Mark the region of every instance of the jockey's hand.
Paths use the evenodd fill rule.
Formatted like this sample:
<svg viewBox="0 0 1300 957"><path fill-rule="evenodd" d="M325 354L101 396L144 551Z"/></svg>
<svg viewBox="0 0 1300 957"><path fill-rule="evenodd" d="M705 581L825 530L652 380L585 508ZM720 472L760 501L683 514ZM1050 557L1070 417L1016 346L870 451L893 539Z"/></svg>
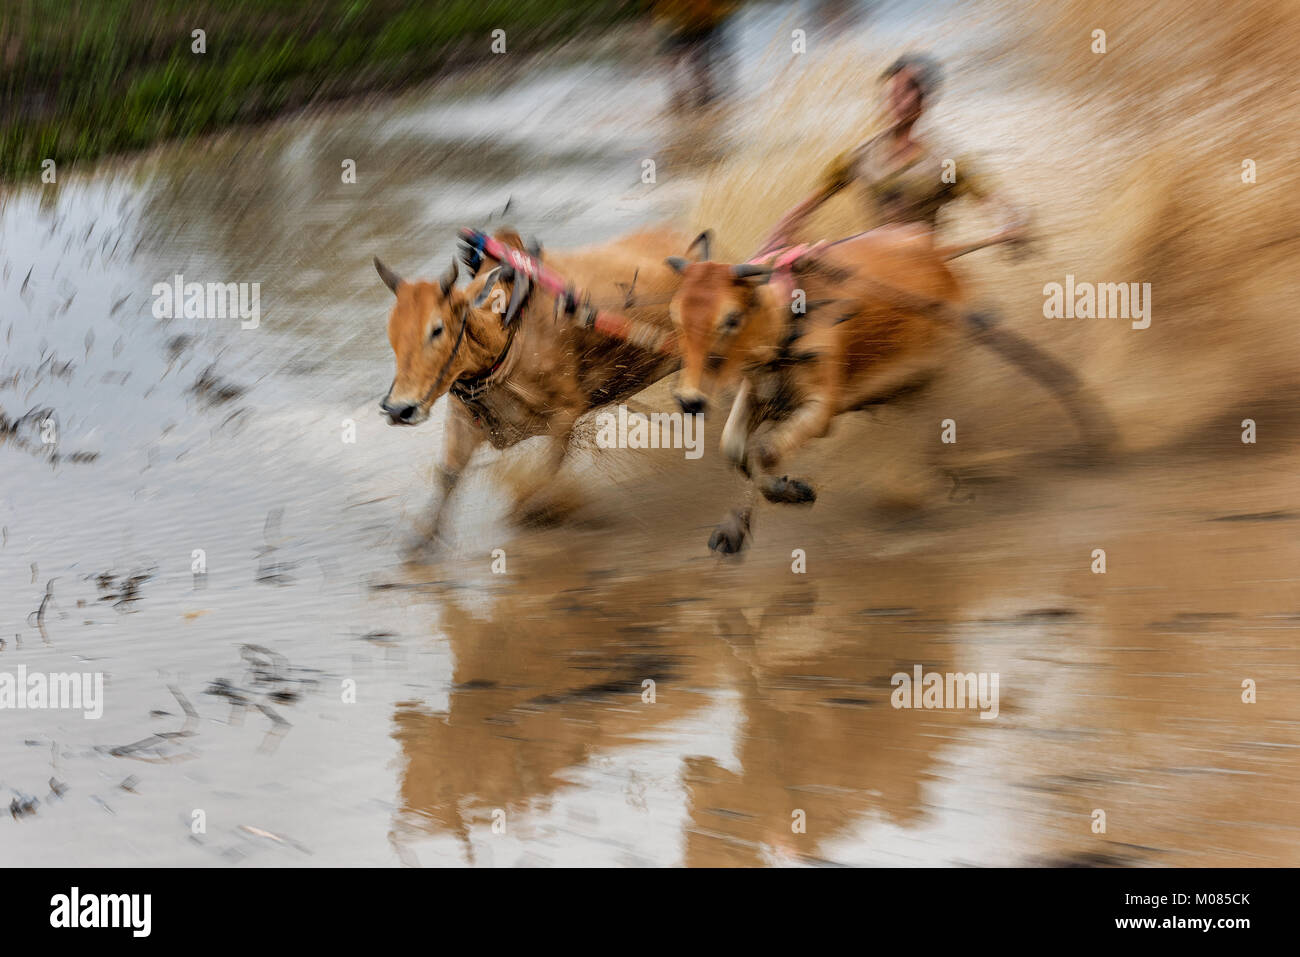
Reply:
<svg viewBox="0 0 1300 957"><path fill-rule="evenodd" d="M1038 243L1037 237L1027 222L1019 222L1002 229L993 237L993 241L1006 249L1006 257L1017 263L1033 253Z"/></svg>

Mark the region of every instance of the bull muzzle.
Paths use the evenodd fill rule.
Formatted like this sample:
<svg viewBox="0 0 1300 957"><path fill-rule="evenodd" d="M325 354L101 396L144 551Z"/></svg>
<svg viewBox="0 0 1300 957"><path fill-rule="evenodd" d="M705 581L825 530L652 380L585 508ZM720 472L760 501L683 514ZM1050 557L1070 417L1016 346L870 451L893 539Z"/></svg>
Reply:
<svg viewBox="0 0 1300 957"><path fill-rule="evenodd" d="M674 397L684 413L693 415L704 412L708 404L707 397L701 392L697 390L682 390L675 393Z"/></svg>
<svg viewBox="0 0 1300 957"><path fill-rule="evenodd" d="M420 413L420 406L416 403L393 400L390 396L384 398L380 404L382 414L386 417L390 425L413 425L422 420Z"/></svg>

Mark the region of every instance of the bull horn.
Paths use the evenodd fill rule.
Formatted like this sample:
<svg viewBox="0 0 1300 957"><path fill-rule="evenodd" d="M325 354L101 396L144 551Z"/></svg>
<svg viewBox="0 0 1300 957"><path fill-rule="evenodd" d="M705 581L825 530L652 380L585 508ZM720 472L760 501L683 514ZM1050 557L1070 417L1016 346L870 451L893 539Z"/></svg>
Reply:
<svg viewBox="0 0 1300 957"><path fill-rule="evenodd" d="M374 265L381 279L388 288L395 294L399 285L403 282L400 276L387 267L376 255L374 258Z"/></svg>
<svg viewBox="0 0 1300 957"><path fill-rule="evenodd" d="M447 270L439 280L439 286L444 296L449 292L454 285L459 275L459 263L453 258Z"/></svg>
<svg viewBox="0 0 1300 957"><path fill-rule="evenodd" d="M664 262L677 273L683 274L688 264L687 260L681 257L668 257Z"/></svg>
<svg viewBox="0 0 1300 957"><path fill-rule="evenodd" d="M711 230L706 229L700 233L687 249L687 256L690 256L697 246L700 248L700 254L696 261L706 261L710 259L710 250L712 235Z"/></svg>
<svg viewBox="0 0 1300 957"><path fill-rule="evenodd" d="M511 297L503 321L503 325L508 327L514 322L530 291L530 284L528 275L521 272L516 275Z"/></svg>
<svg viewBox="0 0 1300 957"><path fill-rule="evenodd" d="M493 269L486 275L483 286L473 303L476 308L481 307L487 300L500 277L501 267L499 266Z"/></svg>
<svg viewBox="0 0 1300 957"><path fill-rule="evenodd" d="M772 267L763 265L743 264L733 266L731 271L734 278L738 280L742 280L761 277L763 281L769 279L772 273Z"/></svg>

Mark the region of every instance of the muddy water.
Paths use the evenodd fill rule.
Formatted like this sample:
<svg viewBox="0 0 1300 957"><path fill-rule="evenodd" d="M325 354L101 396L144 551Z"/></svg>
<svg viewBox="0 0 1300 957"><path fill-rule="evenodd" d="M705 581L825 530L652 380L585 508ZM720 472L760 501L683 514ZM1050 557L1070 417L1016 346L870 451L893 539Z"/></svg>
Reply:
<svg viewBox="0 0 1300 957"><path fill-rule="evenodd" d="M685 120L660 113L667 89L659 69L626 45L591 54L557 53L501 78L474 74L408 96L153 155L7 196L0 219L1 406L10 419L36 411L1 448L3 509L0 671L103 672L103 717L49 710L0 712L1 862L5 864L333 865L694 864L1297 864L1300 710L1290 692L1300 672L1294 441L1243 447L1235 437L1079 466L1059 464L1072 433L1048 399L988 357L975 354L930 394L844 423L791 467L814 478L821 498L812 508L760 510L754 545L742 562L717 562L704 542L741 488L711 449L696 462L675 451L579 451L569 475L583 502L563 525L522 531L506 522L505 473L532 450L475 460L442 555L426 564L402 563L398 543L428 498L442 412L418 432L383 427L374 408L392 373L382 325L388 299L368 263L376 251L403 272L430 274L444 266L456 225L505 220L557 247L594 241L691 210L708 178L690 144L745 151L756 135L743 116ZM1052 91L1010 92L975 54L989 37L983 18L944 36L888 6L852 26L873 46L925 30L971 85L944 116L984 148L1021 137ZM154 318L152 286L179 273L194 281L261 282L261 321ZM998 673L998 712L891 708L891 675L924 671ZM733 28L739 104L774 84L770 61L791 26L787 12L752 7ZM1049 170L1089 129L1064 130L1024 172L1063 237L1045 271L1090 248ZM1038 303L1026 273L985 259L965 266L1028 332ZM958 447L937 445L939 419L959 420ZM643 158L660 158L658 184L640 182ZM340 183L342 160L356 159L358 183ZM668 401L662 386L638 400L650 409ZM1095 548L1106 549L1106 574L1091 572ZM1257 704L1240 700L1246 678L1259 687ZM44 419L55 421L57 443L40 441ZM505 574L492 574L492 550L505 551Z"/></svg>

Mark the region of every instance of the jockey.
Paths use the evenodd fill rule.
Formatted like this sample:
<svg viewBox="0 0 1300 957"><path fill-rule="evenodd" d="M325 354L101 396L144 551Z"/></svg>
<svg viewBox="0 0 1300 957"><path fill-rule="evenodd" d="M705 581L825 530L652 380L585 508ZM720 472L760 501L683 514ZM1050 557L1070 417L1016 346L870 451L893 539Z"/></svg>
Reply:
<svg viewBox="0 0 1300 957"><path fill-rule="evenodd" d="M933 234L941 207L963 196L970 196L992 211L1000 227L984 240L962 248L964 252L992 244L1022 242L1028 239L1026 214L990 188L970 161L942 155L913 133L926 105L935 98L942 79L939 64L924 53L900 56L882 75L887 129L834 159L824 171L818 189L788 213L778 224L763 247L766 252L789 244L811 214L834 195L854 184L864 193L867 216L872 227L917 223Z"/></svg>

